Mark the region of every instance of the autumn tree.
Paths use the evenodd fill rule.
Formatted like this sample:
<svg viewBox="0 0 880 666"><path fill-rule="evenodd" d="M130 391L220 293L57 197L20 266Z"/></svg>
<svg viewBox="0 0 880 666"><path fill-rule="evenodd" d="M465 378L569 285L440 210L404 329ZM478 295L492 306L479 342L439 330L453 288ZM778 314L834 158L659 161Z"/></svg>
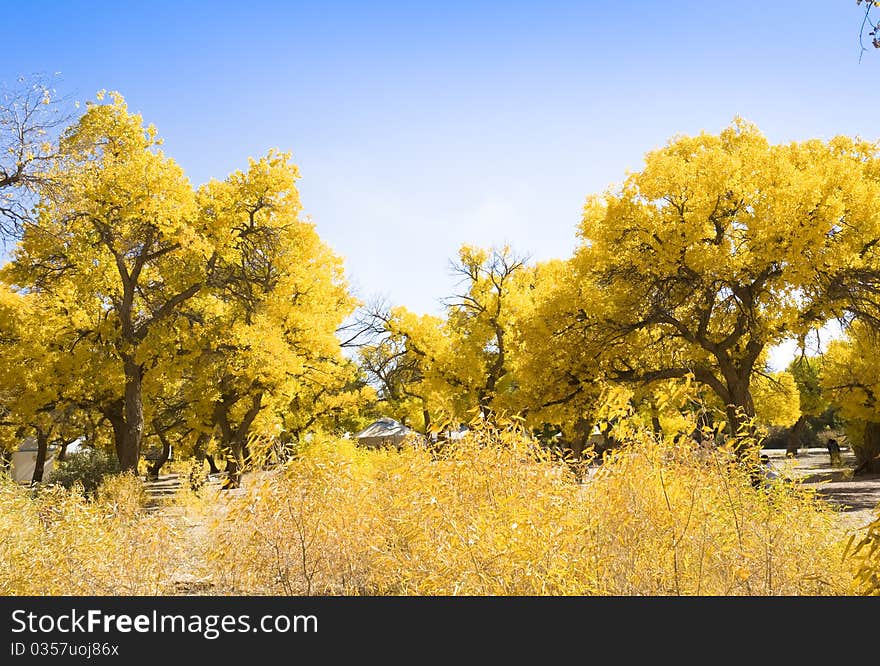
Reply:
<svg viewBox="0 0 880 666"><path fill-rule="evenodd" d="M124 379L121 411L114 423L115 447L122 469L137 469L145 427L143 381L157 350L154 345L157 331L183 316L186 304L208 284L216 259L208 228L196 224L199 218L194 192L181 169L158 149L159 142L154 126L144 126L140 116L129 112L121 95L111 94L109 103L90 103L84 115L62 135L59 158L48 171L54 186L51 196L41 196L37 221L26 229L7 274L9 280L20 288L76 299L71 306L92 313L102 321L90 335L108 346Z"/></svg>
<svg viewBox="0 0 880 666"><path fill-rule="evenodd" d="M384 327L391 319L390 312L380 305L367 313L368 317L379 324L379 328L371 338L361 343L357 355L358 364L369 382L375 389L382 409L390 412L393 417L402 421L411 421L410 414L414 411L421 412L424 424L430 426L430 415L427 411L426 396L422 395L417 388L422 380L420 359L413 353L407 353L405 335L393 335Z"/></svg>
<svg viewBox="0 0 880 666"><path fill-rule="evenodd" d="M769 347L819 327L831 318L866 310L876 299L875 287L880 263L880 187L876 144L843 137L772 146L755 126L739 119L718 135L679 136L646 156L645 167L605 194L588 198L579 232L582 244L569 263L570 273L553 296L553 366L576 369L562 374L550 389L561 400L576 384L585 360L588 372L611 381L648 382L690 375L714 392L726 409L733 432L756 415L752 389Z"/></svg>
<svg viewBox="0 0 880 666"><path fill-rule="evenodd" d="M201 318L181 345L192 350L195 367L190 387L228 459L231 484L237 485L248 454L248 440L253 432L276 436L284 426L285 414L294 404L308 410L329 399L350 382L350 367L343 357L336 331L357 305L348 290L341 259L321 240L313 224L299 218L301 207L295 183L299 175L288 154L271 151L266 157L251 160L247 171L236 171L223 181L212 181L199 189L198 202L207 225L218 230L215 285L197 300ZM296 402L307 394L312 401Z"/></svg>
<svg viewBox="0 0 880 666"><path fill-rule="evenodd" d="M458 337L456 352L463 367L468 368L467 379L474 401L485 415L491 414L493 410L504 405L502 394L514 388L510 374L510 328L520 285L517 281L526 266L527 259L514 253L509 246L485 250L464 245L459 252L458 262L453 264L454 273L459 276L460 291L447 300L447 325Z"/></svg>
<svg viewBox="0 0 880 666"><path fill-rule="evenodd" d="M88 352L77 346L76 333L66 324L64 315L55 302L39 292L24 294L15 293L0 281L0 424L0 443L12 450L25 436L33 437L38 446L32 482L42 481L49 445L59 445L59 455L63 455L66 446L77 440L94 446L99 443L96 405L88 398L93 392L85 387L102 382L93 374Z"/></svg>
<svg viewBox="0 0 880 666"><path fill-rule="evenodd" d="M825 398L839 408L844 419L848 422L852 447L856 455L859 469L874 472L880 471L880 365L877 361L877 350L880 346L880 333L875 329L858 321L848 330L845 339L831 341L824 355L820 383Z"/></svg>
<svg viewBox="0 0 880 666"><path fill-rule="evenodd" d="M488 418L499 411L512 408L516 384L511 373L510 338L526 260L507 247L484 249L463 245L451 267L460 287L457 293L445 299L446 316L419 315L401 307L378 314L385 337L361 350L361 363L380 385L384 396L398 404L418 404L422 411L422 427L428 430L433 419L467 421L479 413Z"/></svg>
<svg viewBox="0 0 880 666"><path fill-rule="evenodd" d="M803 445L809 423L809 419L818 417L824 413L829 406L820 384L823 356L808 356L803 353L792 359L787 369L794 380L798 391L800 416L792 426L787 438L786 448L788 454L797 454L799 448Z"/></svg>

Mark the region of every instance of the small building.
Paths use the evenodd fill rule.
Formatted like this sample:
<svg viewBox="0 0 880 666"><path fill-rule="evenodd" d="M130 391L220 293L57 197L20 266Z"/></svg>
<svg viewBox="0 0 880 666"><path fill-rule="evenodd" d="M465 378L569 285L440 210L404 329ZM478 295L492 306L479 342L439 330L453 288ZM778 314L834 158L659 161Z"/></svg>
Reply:
<svg viewBox="0 0 880 666"><path fill-rule="evenodd" d="M36 438L27 436L20 444L17 451L12 453L11 470L12 477L15 482L23 484L31 484L33 477L38 449ZM48 478L54 466L57 450L53 447L47 452L44 465L43 478Z"/></svg>
<svg viewBox="0 0 880 666"><path fill-rule="evenodd" d="M32 482L38 450L36 437L30 436L23 439L17 450L11 454L10 473L15 482L28 485ZM43 471L43 480L50 479L51 473L54 469L61 451L61 447L54 445L50 445L47 450ZM65 452L65 456L77 453L81 450L81 440L76 440L67 445Z"/></svg>
<svg viewBox="0 0 880 666"><path fill-rule="evenodd" d="M466 424L462 424L457 427L448 429L445 434L445 439L452 441L459 441L463 440L467 436L470 431L470 429Z"/></svg>
<svg viewBox="0 0 880 666"><path fill-rule="evenodd" d="M407 438L415 434L415 431L401 423L389 417L382 417L353 436L359 445L374 448L386 446L401 446Z"/></svg>

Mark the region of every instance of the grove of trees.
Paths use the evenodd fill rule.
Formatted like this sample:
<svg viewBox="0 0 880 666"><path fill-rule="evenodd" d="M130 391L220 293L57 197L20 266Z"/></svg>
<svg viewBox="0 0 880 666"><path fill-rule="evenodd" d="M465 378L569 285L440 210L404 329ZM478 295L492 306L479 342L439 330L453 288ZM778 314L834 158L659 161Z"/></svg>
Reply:
<svg viewBox="0 0 880 666"><path fill-rule="evenodd" d="M473 420L515 417L551 440L581 451L608 401L616 401L660 434L682 409L698 409L718 433L754 432L756 424L791 426L794 452L806 418L833 407L846 423L863 467L880 470L880 377L876 354L880 323L880 162L877 143L850 137L772 144L753 124L738 118L719 133L677 137L646 155L643 168L604 193L587 196L572 256L538 263L508 247L462 247L452 266L460 287L447 298L444 316L420 315L400 305L361 305L347 285L343 262L301 216L296 167L287 153L272 151L222 179L194 187L178 164L164 153L157 129L129 110L121 94L102 94L80 112L65 114L52 90L36 82L5 98L0 113L0 226L12 254L0 273L0 445L10 452L27 436L38 442L37 482L49 447L77 442L116 453L121 470L135 470L149 445L195 457L220 456L234 486L252 457L254 442L271 442L279 451L310 433L352 431L379 414L391 415L424 433ZM838 322L846 333L820 357L804 355L781 373L768 367L768 351L788 339L804 341L831 322ZM684 406L668 401L669 389L692 384L694 388Z"/></svg>

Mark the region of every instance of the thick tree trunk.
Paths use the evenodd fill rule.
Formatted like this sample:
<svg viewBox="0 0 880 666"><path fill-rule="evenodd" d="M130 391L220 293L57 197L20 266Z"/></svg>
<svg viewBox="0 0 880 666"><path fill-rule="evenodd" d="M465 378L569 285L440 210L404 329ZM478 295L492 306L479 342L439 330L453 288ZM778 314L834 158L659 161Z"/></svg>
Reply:
<svg viewBox="0 0 880 666"><path fill-rule="evenodd" d="M153 479L158 479L161 468L167 461L170 456L171 448L170 443L164 433L157 430L156 434L159 438L162 445L162 450L160 455L149 468L149 476Z"/></svg>
<svg viewBox="0 0 880 666"><path fill-rule="evenodd" d="M103 410L104 417L110 422L113 432L114 446L118 460L121 460L122 452L125 448L126 430L126 424L124 414L124 401L120 399L105 406Z"/></svg>
<svg viewBox="0 0 880 666"><path fill-rule="evenodd" d="M38 448L35 462L34 471L32 477L31 485L35 485L43 481L44 470L48 447L49 434L38 429L37 432L37 444Z"/></svg>
<svg viewBox="0 0 880 666"><path fill-rule="evenodd" d="M786 439L786 455L797 457L799 448L803 446L803 436L807 423L805 415L801 415L792 427L789 432Z"/></svg>
<svg viewBox="0 0 880 666"><path fill-rule="evenodd" d="M124 395L125 409L125 426L124 437L117 449L121 471L132 471L137 474L144 428L143 401L142 391L143 371L142 367L136 363L134 357L130 355L123 355L123 362L126 382Z"/></svg>
<svg viewBox="0 0 880 666"><path fill-rule="evenodd" d="M208 463L209 467L209 474L218 474L221 472L217 466L213 456L209 454L205 454L205 459Z"/></svg>
<svg viewBox="0 0 880 666"><path fill-rule="evenodd" d="M222 400L215 403L214 416L215 425L220 428L223 450L227 452L227 478L224 484L224 488L236 488L240 486L241 476L250 457L250 452L247 445L247 438L254 420L262 409L262 391L251 396L251 406L243 416L237 428L233 428L229 422L228 411L235 403L234 401Z"/></svg>
<svg viewBox="0 0 880 666"><path fill-rule="evenodd" d="M750 439L755 433L751 422L755 414L754 402L749 387L749 376L727 377L727 386L730 396L730 401L726 407L729 434L734 437L735 449L739 455L744 454L750 446L741 438Z"/></svg>
<svg viewBox="0 0 880 666"><path fill-rule="evenodd" d="M857 472L876 473L880 473L880 422L867 422L865 428L862 445L861 447L856 447L855 452L857 456L858 463Z"/></svg>

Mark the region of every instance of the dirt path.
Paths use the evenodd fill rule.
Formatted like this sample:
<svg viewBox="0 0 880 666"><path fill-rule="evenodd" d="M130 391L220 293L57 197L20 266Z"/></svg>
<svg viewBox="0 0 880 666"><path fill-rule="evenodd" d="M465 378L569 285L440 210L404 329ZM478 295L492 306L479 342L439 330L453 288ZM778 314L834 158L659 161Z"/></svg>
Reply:
<svg viewBox="0 0 880 666"><path fill-rule="evenodd" d="M774 467L786 475L801 479L806 486L813 487L831 502L840 508L840 520L843 527L857 530L866 526L876 517L878 505L880 505L880 474L861 474L857 476L851 476L851 471L856 467L855 456L849 448L842 449L843 466L832 468L827 450L823 448L801 449L796 459L787 460L783 449L766 449L762 452L769 456Z"/></svg>

